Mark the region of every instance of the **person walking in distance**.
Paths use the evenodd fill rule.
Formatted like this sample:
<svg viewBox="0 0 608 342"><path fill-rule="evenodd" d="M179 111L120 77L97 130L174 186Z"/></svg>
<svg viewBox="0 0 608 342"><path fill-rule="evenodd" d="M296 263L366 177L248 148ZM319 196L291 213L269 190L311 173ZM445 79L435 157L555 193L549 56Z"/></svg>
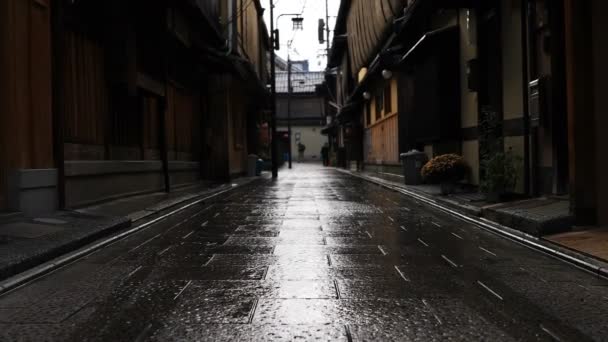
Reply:
<svg viewBox="0 0 608 342"><path fill-rule="evenodd" d="M321 154L323 162L323 166L329 166L329 148L327 143L325 143L322 148L321 150Z"/></svg>
<svg viewBox="0 0 608 342"><path fill-rule="evenodd" d="M304 159L304 153L306 148L305 145L300 142L298 144L298 161L299 163L303 161Z"/></svg>

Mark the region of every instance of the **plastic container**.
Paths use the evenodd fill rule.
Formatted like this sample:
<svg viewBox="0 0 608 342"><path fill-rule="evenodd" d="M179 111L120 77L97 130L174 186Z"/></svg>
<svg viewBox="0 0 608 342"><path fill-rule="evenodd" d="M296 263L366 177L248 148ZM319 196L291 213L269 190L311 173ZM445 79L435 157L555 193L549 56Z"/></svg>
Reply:
<svg viewBox="0 0 608 342"><path fill-rule="evenodd" d="M408 151L410 152L400 154L400 158L402 162L403 170L403 174L405 181L405 185L417 185L422 184L422 180L421 171L424 165L428 162L428 158L426 154L422 152L415 150Z"/></svg>

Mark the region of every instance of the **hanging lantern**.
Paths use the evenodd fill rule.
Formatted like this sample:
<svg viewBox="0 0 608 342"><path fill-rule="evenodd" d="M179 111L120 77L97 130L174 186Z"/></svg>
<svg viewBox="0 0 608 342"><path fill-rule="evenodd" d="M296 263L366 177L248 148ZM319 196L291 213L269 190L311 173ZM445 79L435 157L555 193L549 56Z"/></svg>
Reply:
<svg viewBox="0 0 608 342"><path fill-rule="evenodd" d="M293 26L293 30L296 31L300 30L299 31L303 30L303 22L304 18L300 17L294 17L296 18L292 18Z"/></svg>

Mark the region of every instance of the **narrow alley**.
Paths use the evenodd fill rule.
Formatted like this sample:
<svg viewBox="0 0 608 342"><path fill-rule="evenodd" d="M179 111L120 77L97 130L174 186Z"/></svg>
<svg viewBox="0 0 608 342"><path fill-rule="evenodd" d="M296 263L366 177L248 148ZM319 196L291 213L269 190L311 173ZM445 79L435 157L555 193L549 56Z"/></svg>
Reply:
<svg viewBox="0 0 608 342"><path fill-rule="evenodd" d="M608 282L549 257L428 208L408 198L333 169L299 163L275 182L267 178L187 209L50 274L0 297L0 341L193 341L281 341L304 340L346 341L517 340L604 340L608 334Z"/></svg>

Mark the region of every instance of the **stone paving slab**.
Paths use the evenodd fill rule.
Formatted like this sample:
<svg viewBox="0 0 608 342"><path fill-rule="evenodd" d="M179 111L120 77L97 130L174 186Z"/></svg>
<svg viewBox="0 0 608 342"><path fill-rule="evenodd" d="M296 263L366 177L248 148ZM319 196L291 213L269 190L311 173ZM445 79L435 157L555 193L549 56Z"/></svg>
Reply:
<svg viewBox="0 0 608 342"><path fill-rule="evenodd" d="M345 342L350 341L346 328L342 325L293 325L273 324L257 325L259 324L243 325L217 324L191 324L193 325L170 326L164 326L156 328L151 332L149 337L150 341L200 341L204 340L213 341L238 341L249 342L294 341L330 341Z"/></svg>
<svg viewBox="0 0 608 342"><path fill-rule="evenodd" d="M421 205L406 197L333 170L304 165L282 175L279 181L252 185L204 205L198 205L13 292L0 297L0 340L121 341L182 341L187 340L242 341L548 341L556 338L563 341L603 340L606 335L608 282ZM294 216L270 215L276 202L303 205ZM332 216L307 215L324 211L332 212Z"/></svg>

